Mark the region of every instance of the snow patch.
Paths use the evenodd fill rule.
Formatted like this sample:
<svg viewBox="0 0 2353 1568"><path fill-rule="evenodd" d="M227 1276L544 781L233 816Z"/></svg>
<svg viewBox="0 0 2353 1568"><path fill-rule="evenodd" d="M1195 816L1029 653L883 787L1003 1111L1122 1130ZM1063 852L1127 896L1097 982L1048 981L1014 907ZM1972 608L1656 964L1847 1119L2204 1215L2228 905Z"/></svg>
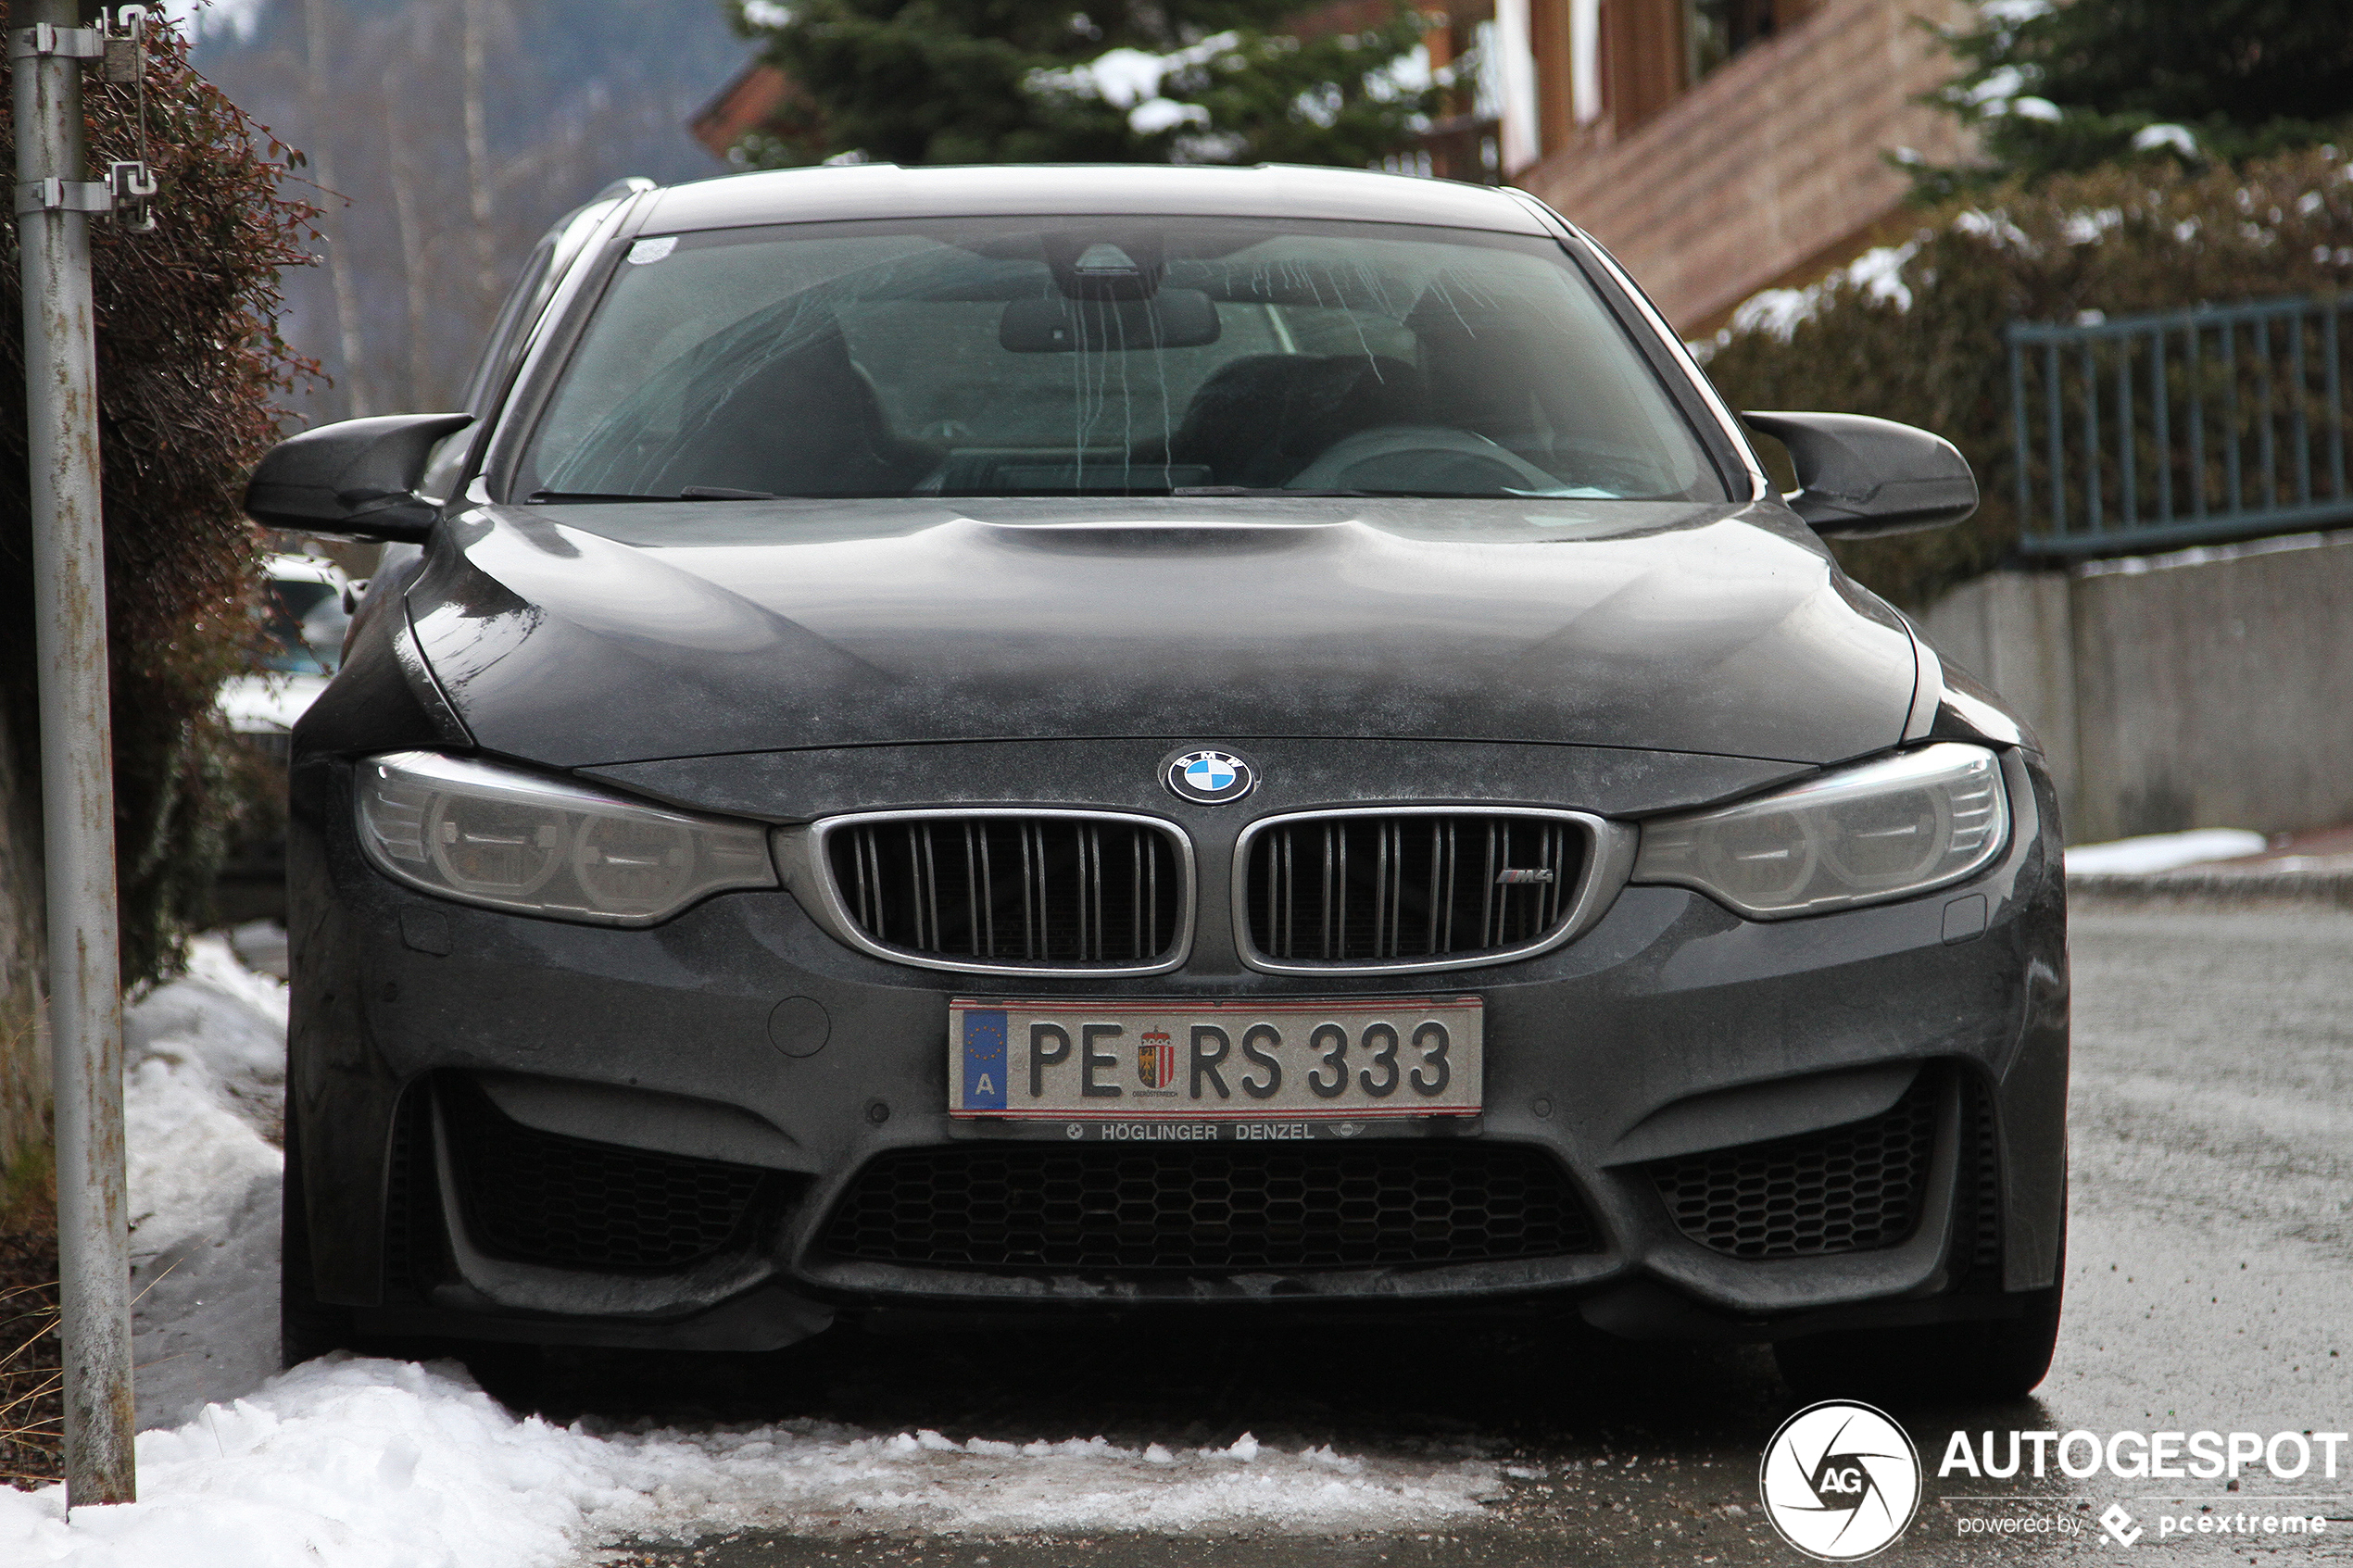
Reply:
<svg viewBox="0 0 2353 1568"><path fill-rule="evenodd" d="M454 1367L335 1356L302 1366L177 1428L139 1437L140 1502L77 1512L67 1524L60 1487L29 1495L0 1490L0 1558L17 1568L59 1563L73 1568L236 1568L296 1563L320 1568L533 1568L573 1561L583 1548L635 1537L675 1538L746 1525L831 1537L875 1532L1190 1531L1243 1527L1305 1532L1392 1529L1478 1515L1497 1480L1486 1462L1407 1463L1352 1459L1321 1448L1287 1455L1245 1437L1227 1449L1123 1448L1099 1437L1021 1446L977 1437L961 1443L934 1431L877 1435L809 1420L709 1433L599 1431L511 1416Z"/></svg>
<svg viewBox="0 0 2353 1568"><path fill-rule="evenodd" d="M2060 221L2061 238L2070 245L2082 245L2096 243L2106 234L2122 225L2124 215L2120 208L2109 207L2068 213Z"/></svg>
<svg viewBox="0 0 2353 1568"><path fill-rule="evenodd" d="M1163 94L1163 84L1167 76L1195 69L1228 54L1240 42L1239 33L1228 31L1210 36L1194 44L1161 55L1130 47L1114 48L1080 66L1031 72L1024 83L1029 91L1045 94L1094 99L1126 112L1131 128L1143 135L1187 125L1206 126L1209 113L1199 106L1182 104Z"/></svg>
<svg viewBox="0 0 2353 1568"><path fill-rule="evenodd" d="M0 1564L29 1568L542 1568L632 1537L680 1538L749 1525L835 1537L885 1531L1387 1531L1478 1516L1500 1482L1487 1461L1365 1459L1318 1446L1288 1453L1246 1434L1225 1448L1123 1447L1098 1436L1022 1442L927 1430L880 1434L807 1419L717 1431L636 1430L514 1417L456 1367L336 1355L275 1374L279 1153L271 1145L281 1110L285 986L240 966L225 941L198 942L188 977L159 988L128 1010L126 1106L137 1305L132 1339L141 1416L138 1503L67 1512L62 1486L24 1493L0 1486Z"/></svg>
<svg viewBox="0 0 2353 1568"><path fill-rule="evenodd" d="M2033 247L2032 240L2004 211L1986 212L1971 209L1957 214L1953 226L1957 232L1988 241L1998 248L2007 247L2031 252Z"/></svg>
<svg viewBox="0 0 2353 1568"><path fill-rule="evenodd" d="M2262 853L2269 847L2266 835L2245 830L2209 829L2136 837L2102 844L2072 847L2064 851L2065 870L2071 874L2146 874Z"/></svg>
<svg viewBox="0 0 2353 1568"><path fill-rule="evenodd" d="M276 1147L283 1106L286 986L244 967L220 937L195 943L187 976L159 987L126 1010L124 1108L134 1308L132 1351L140 1424L179 1424L210 1401L244 1394L277 1370L279 1185L283 1160Z"/></svg>
<svg viewBox="0 0 2353 1568"><path fill-rule="evenodd" d="M2198 144L2193 132L2180 124L2158 123L2145 126L2134 133L2131 144L2135 150L2149 151L2168 146L2184 157L2196 157L2198 151Z"/></svg>
<svg viewBox="0 0 2353 1568"><path fill-rule="evenodd" d="M1902 280L1902 270L1919 251L1918 240L1900 245L1873 248L1821 282L1801 289L1770 289L1752 296L1734 310L1730 326L1734 332L1766 332L1786 342L1799 326L1816 318L1827 292L1843 283L1858 291L1874 303L1892 303L1900 311L1910 309L1914 295Z"/></svg>

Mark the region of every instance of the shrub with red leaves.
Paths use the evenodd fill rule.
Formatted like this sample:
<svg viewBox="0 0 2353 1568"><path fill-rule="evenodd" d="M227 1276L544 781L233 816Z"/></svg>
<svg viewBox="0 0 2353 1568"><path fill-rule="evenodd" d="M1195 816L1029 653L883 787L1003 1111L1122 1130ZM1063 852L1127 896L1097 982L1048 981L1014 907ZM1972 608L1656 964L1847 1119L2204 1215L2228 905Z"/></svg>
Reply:
<svg viewBox="0 0 2353 1568"><path fill-rule="evenodd" d="M134 235L95 220L93 239L124 979L134 984L176 968L184 934L200 923L238 800L232 740L211 708L220 681L244 666L255 628L249 610L259 582L260 536L238 509L246 471L279 433L279 397L313 370L277 334L281 270L309 264L315 208L283 189L301 160L189 67L186 39L168 26L151 33L143 104L146 154L161 182L156 231ZM14 225L0 226L0 284L9 300L0 318L0 736L16 746L19 781L36 780L37 712L18 248ZM139 156L141 91L83 75L90 165ZM5 69L0 69L0 122L14 157Z"/></svg>

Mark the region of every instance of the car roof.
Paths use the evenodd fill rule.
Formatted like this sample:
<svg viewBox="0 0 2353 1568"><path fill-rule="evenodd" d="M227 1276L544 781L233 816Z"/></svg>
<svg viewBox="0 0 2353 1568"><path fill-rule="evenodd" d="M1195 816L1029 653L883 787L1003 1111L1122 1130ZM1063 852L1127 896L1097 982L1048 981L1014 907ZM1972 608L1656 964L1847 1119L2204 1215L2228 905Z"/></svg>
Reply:
<svg viewBox="0 0 2353 1568"><path fill-rule="evenodd" d="M1358 220L1478 229L1546 236L1553 233L1529 204L1499 189L1441 180L1340 169L1267 164L1251 168L1147 165L1019 165L908 168L878 164L754 172L668 188L657 194L637 232L656 233L797 222L877 219L1136 214Z"/></svg>

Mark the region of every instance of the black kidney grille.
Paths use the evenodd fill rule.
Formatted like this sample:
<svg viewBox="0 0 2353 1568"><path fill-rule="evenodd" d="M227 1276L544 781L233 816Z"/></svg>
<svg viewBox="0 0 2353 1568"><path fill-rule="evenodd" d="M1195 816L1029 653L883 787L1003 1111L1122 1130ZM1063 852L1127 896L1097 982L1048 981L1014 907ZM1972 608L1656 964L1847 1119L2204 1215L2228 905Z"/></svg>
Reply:
<svg viewBox="0 0 2353 1568"><path fill-rule="evenodd" d="M472 1085L445 1080L441 1102L451 1133L453 1160L471 1238L486 1253L518 1261L602 1270L655 1272L679 1269L749 1240L756 1208L765 1213L793 1179L752 1168L581 1140L524 1127L504 1116Z"/></svg>
<svg viewBox="0 0 2353 1568"><path fill-rule="evenodd" d="M1870 1120L1827 1131L1655 1163L1651 1169L1658 1190L1679 1227L1690 1238L1716 1251L1742 1259L1772 1259L1853 1252L1894 1246L1910 1235L1920 1214L1934 1138L1938 1074L1924 1073L1894 1108Z"/></svg>
<svg viewBox="0 0 2353 1568"><path fill-rule="evenodd" d="M1575 823L1545 817L1465 813L1329 817L1277 823L1252 838L1245 874L1250 939L1260 956L1277 960L1377 962L1452 957L1521 947L1541 940L1567 916L1582 873L1586 838Z"/></svg>
<svg viewBox="0 0 2353 1568"><path fill-rule="evenodd" d="M851 823L829 834L825 848L835 885L850 918L872 941L904 951L1011 963L1141 963L1165 960L1177 945L1187 891L1176 847L1167 833L1142 823L1076 817L941 817Z"/></svg>
<svg viewBox="0 0 2353 1568"><path fill-rule="evenodd" d="M1509 1145L1374 1144L1340 1147L1139 1148L1013 1145L913 1149L882 1155L861 1173L828 1223L824 1247L840 1258L944 1269L1227 1273L1471 1263L1592 1252L1599 1243L1583 1207L1558 1165L1536 1150Z"/></svg>

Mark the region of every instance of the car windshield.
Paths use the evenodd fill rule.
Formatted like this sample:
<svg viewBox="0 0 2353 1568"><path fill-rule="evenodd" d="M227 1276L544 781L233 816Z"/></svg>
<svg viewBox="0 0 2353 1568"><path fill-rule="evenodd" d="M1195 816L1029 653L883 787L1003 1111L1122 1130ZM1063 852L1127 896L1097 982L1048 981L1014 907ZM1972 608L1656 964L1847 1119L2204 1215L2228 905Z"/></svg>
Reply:
<svg viewBox="0 0 2353 1568"><path fill-rule="evenodd" d="M300 578L272 578L267 583L267 597L259 614L267 634L260 662L267 671L289 673L333 675L339 664L342 639L350 619L344 611L340 593L328 583Z"/></svg>
<svg viewBox="0 0 2353 1568"><path fill-rule="evenodd" d="M807 225L637 239L598 306L530 444L510 493L524 498L1152 495L1248 492L1725 500L1714 468L1645 360L1559 245L1534 236L1361 223L1110 217Z"/></svg>

